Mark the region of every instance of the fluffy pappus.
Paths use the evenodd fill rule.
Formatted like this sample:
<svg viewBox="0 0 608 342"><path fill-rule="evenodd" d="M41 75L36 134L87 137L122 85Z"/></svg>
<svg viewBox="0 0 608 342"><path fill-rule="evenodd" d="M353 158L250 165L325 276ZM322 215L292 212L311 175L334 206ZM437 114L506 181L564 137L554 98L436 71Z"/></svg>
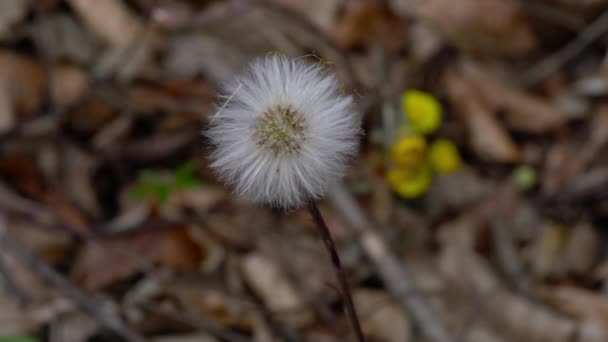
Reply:
<svg viewBox="0 0 608 342"><path fill-rule="evenodd" d="M221 179L233 187L236 193L255 202L282 208L294 208L304 205L307 201L322 197L330 186L342 177L349 162L357 153L361 118L353 103L352 96L343 94L335 76L317 64L307 62L303 60L274 55L254 60L243 73L227 84L220 96L221 105L211 119L209 128L205 133L212 143L211 165Z"/></svg>

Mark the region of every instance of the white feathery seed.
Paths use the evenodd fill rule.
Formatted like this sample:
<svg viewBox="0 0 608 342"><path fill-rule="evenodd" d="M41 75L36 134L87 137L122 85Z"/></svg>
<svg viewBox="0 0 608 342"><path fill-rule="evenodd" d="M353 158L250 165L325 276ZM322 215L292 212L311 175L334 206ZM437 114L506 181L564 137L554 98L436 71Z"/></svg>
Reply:
<svg viewBox="0 0 608 342"><path fill-rule="evenodd" d="M329 73L318 64L308 63L301 59L293 59L276 55L254 60L245 72L228 84L220 97L224 102L211 119L207 134L213 146L210 165L223 181L234 187L236 193L255 202L282 208L294 208L304 205L307 201L322 197L331 185L343 176L349 161L357 154L361 116L355 109L352 96L342 94L339 83L334 75Z"/></svg>

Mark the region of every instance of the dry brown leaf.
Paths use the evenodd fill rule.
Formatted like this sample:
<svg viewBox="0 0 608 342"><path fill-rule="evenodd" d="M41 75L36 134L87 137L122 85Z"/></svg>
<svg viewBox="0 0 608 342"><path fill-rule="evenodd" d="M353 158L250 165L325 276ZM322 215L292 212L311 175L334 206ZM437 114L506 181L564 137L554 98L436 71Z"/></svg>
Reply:
<svg viewBox="0 0 608 342"><path fill-rule="evenodd" d="M291 283L287 276L275 261L259 253L252 253L242 258L241 267L245 281L270 310L277 312L282 312L282 318L291 320L295 319L300 322L310 319L308 311L301 311L304 307L304 302L300 295Z"/></svg>
<svg viewBox="0 0 608 342"><path fill-rule="evenodd" d="M485 262L471 251L445 240L440 259L441 272L445 275L450 285L450 295L456 306L462 308L471 307L475 302L482 304L476 311L476 324L487 325L499 332L501 336L507 336L509 341L520 341L539 342L544 341L563 342L572 341L572 336L577 336L576 341L602 341L607 337L606 333L598 335L597 329L592 326L586 326L581 330L577 321L565 317L510 292L504 288Z"/></svg>
<svg viewBox="0 0 608 342"><path fill-rule="evenodd" d="M334 22L333 27L332 34L335 40L342 46L346 48L375 46L381 44L388 49L397 50L403 43L403 37L406 33L402 20L390 12L389 8L385 6L382 2L372 0L346 1L342 10L342 16Z"/></svg>
<svg viewBox="0 0 608 342"><path fill-rule="evenodd" d="M70 312L65 314L55 316L50 324L50 339L57 341L72 341L77 342L84 341L88 341L99 329L97 322L90 317L80 312Z"/></svg>
<svg viewBox="0 0 608 342"><path fill-rule="evenodd" d="M63 148L64 154L62 160L62 180L61 178L62 191L70 198L73 203L77 203L78 207L94 218L98 218L101 213L101 208L97 199L97 195L92 183L93 175L96 164L94 157L81 150L75 145L69 144Z"/></svg>
<svg viewBox="0 0 608 342"><path fill-rule="evenodd" d="M26 335L41 328L43 325L47 324L52 320L63 313L71 311L74 306L69 301L61 298L53 301L32 305L28 308L24 308L16 303L15 299L0 292L0 334L5 336L16 335Z"/></svg>
<svg viewBox="0 0 608 342"><path fill-rule="evenodd" d="M84 0L68 0L71 5L93 32L103 39L107 43L115 47L124 47L129 44L139 31L142 25L138 17L134 15L123 1L117 0L94 1Z"/></svg>
<svg viewBox="0 0 608 342"><path fill-rule="evenodd" d="M582 175L587 170L590 165L598 156L602 150L608 143L608 107L604 106L600 106L594 115L592 121L589 123L591 132L585 142L581 144L578 140L570 139L562 141L557 141L550 149L547 154L545 165L545 176L542 180L542 189L544 193L548 195L557 193L561 189L563 185Z"/></svg>
<svg viewBox="0 0 608 342"><path fill-rule="evenodd" d="M359 313L363 326L364 332L367 338L380 342L406 342L411 340L411 333L409 319L400 306L396 304L392 298L384 292L371 290L356 290L353 294L355 304Z"/></svg>
<svg viewBox="0 0 608 342"><path fill-rule="evenodd" d="M169 335L161 337L151 339L151 342L218 342L219 340L208 334L204 333L196 333L198 334L186 335Z"/></svg>
<svg viewBox="0 0 608 342"><path fill-rule="evenodd" d="M54 103L59 106L68 106L74 104L82 95L87 90L88 82L88 77L82 69L76 66L67 64L62 64L52 69L50 80L51 80L50 89L51 97Z"/></svg>
<svg viewBox="0 0 608 342"><path fill-rule="evenodd" d="M91 30L112 48L101 60L97 68L97 74L102 75L118 71L119 76L124 80L131 79L149 63L158 41L158 36L156 32L151 30L145 30L145 24L123 1L117 0L96 1L80 0L69 0L70 4ZM124 54L132 43L138 43L137 47L125 61Z"/></svg>
<svg viewBox="0 0 608 342"><path fill-rule="evenodd" d="M563 273L563 265L560 261L560 257L566 242L567 233L564 227L553 224L545 224L538 237L534 242L532 249L531 264L532 272L535 277L542 279L549 276Z"/></svg>
<svg viewBox="0 0 608 342"><path fill-rule="evenodd" d="M179 279L175 280L167 285L167 293L177 298L179 302L188 312L201 315L218 323L223 326L249 332L255 318L252 308L253 303L249 302L230 293L226 292L225 287L214 284L207 278L191 278Z"/></svg>
<svg viewBox="0 0 608 342"><path fill-rule="evenodd" d="M520 9L519 4L512 0L429 0L420 2L416 12L421 19L429 22L447 39L459 47L469 51L493 54L502 54L510 56L518 56L529 52L536 47L536 39Z"/></svg>
<svg viewBox="0 0 608 342"><path fill-rule="evenodd" d="M17 23L24 18L27 13L28 7L28 0L5 0L0 2L0 39L5 39L13 37L13 32L11 29L13 25Z"/></svg>
<svg viewBox="0 0 608 342"><path fill-rule="evenodd" d="M569 235L560 259L565 271L577 275L582 275L587 274L597 262L601 251L601 239L597 231L588 223L583 222L572 229Z"/></svg>
<svg viewBox="0 0 608 342"><path fill-rule="evenodd" d="M161 230L141 230L133 233L123 234L112 237L87 241L78 255L71 277L84 288L93 290L105 287L116 281L124 279L136 273L150 268L157 264L184 271L192 270L198 267L200 261L204 256L198 245L191 240L188 231L188 225Z"/></svg>
<svg viewBox="0 0 608 342"><path fill-rule="evenodd" d="M479 67L470 62L463 64L462 70L464 79L468 82L471 88L476 90L481 97L490 107L495 112L504 110L506 123L512 128L518 130L529 133L545 133L557 129L565 124L567 119L566 115L540 98L502 83L492 75L484 71Z"/></svg>
<svg viewBox="0 0 608 342"><path fill-rule="evenodd" d="M558 286L560 287L547 288L541 289L541 295L547 302L561 311L582 321L591 321L597 323L601 326L604 338L608 335L608 330L605 328L608 324L608 300L604 294L596 293L583 289L566 286Z"/></svg>
<svg viewBox="0 0 608 342"><path fill-rule="evenodd" d="M8 51L0 51L0 131L5 131L13 127L21 116L25 117L32 116L42 105L45 89L46 76L42 67L39 63L28 57L19 55Z"/></svg>
<svg viewBox="0 0 608 342"><path fill-rule="evenodd" d="M340 0L310 0L305 2L298 0L274 0L277 2L305 16L325 32L329 32L332 26L335 22L335 16L339 9L340 4Z"/></svg>
<svg viewBox="0 0 608 342"><path fill-rule="evenodd" d="M490 161L499 162L517 162L520 158L520 152L515 144L504 128L489 109L483 102L476 98L474 91L467 84L464 80L455 74L450 72L445 76L445 82L448 92L451 101L467 126L471 146L480 158Z"/></svg>

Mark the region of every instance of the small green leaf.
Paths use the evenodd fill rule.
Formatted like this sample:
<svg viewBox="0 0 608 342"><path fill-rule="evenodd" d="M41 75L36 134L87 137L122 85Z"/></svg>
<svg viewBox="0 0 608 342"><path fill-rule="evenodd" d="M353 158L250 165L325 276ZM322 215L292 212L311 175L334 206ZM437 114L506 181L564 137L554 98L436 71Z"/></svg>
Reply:
<svg viewBox="0 0 608 342"><path fill-rule="evenodd" d="M199 179L191 177L186 177L180 178L176 177L174 184L176 188L186 189L190 189L195 188L202 186L202 183Z"/></svg>
<svg viewBox="0 0 608 342"><path fill-rule="evenodd" d="M182 164L175 172L175 177L177 178L190 177L194 177L199 166L198 167L198 162L195 160L191 160Z"/></svg>
<svg viewBox="0 0 608 342"><path fill-rule="evenodd" d="M535 171L531 166L527 165L521 165L513 171L512 177L513 181L518 188L522 191L526 191L532 189L536 184L536 175Z"/></svg>
<svg viewBox="0 0 608 342"><path fill-rule="evenodd" d="M37 342L38 340L37 338L26 336L0 336L0 342Z"/></svg>

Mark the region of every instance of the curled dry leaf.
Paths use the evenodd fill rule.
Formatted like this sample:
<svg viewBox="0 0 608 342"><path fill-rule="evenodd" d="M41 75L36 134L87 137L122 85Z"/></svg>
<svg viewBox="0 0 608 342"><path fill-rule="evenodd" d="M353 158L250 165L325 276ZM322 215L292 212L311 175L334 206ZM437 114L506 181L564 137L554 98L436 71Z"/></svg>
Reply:
<svg viewBox="0 0 608 342"><path fill-rule="evenodd" d="M536 39L520 9L519 4L513 0L429 0L419 2L416 14L420 19L430 22L446 39L459 47L469 51L490 54L501 54L509 56L517 56L530 52L536 45Z"/></svg>
<svg viewBox="0 0 608 342"><path fill-rule="evenodd" d="M481 97L490 107L494 112L501 111L505 111L505 119L508 126L514 129L529 133L545 133L556 129L562 126L566 123L567 116L563 113L539 97L537 97L523 91L507 85L471 62L466 62L462 64L463 77L469 84L471 88L476 90Z"/></svg>
<svg viewBox="0 0 608 342"><path fill-rule="evenodd" d="M480 158L496 162L517 162L520 158L520 152L514 142L488 106L477 98L472 88L460 77L454 73L450 72L445 76L445 84L451 101L466 124L470 138L470 144Z"/></svg>

